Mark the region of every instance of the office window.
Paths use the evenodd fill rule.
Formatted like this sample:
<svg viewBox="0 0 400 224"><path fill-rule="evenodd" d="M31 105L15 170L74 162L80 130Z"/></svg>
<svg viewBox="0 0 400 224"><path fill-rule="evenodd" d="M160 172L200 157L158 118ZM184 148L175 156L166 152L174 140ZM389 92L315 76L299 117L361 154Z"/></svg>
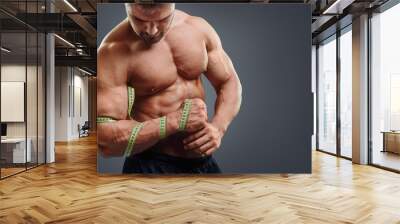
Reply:
<svg viewBox="0 0 400 224"><path fill-rule="evenodd" d="M1 100L1 104L0 108L1 112L1 123L6 127L6 131L2 133L1 148L1 176L5 177L25 170L26 161L30 162L30 142L26 142L26 128L25 107L26 76L27 72L26 59L27 54L26 49L26 32L2 32L1 37L1 45L2 49L1 56Z"/></svg>
<svg viewBox="0 0 400 224"><path fill-rule="evenodd" d="M340 141L341 145L340 149L341 155L350 158L352 157L352 38L351 25L342 31L340 38L340 123Z"/></svg>
<svg viewBox="0 0 400 224"><path fill-rule="evenodd" d="M0 78L1 84L0 88L1 92L0 105L2 133L2 137L0 147L0 178L4 178L41 164L45 163L45 70L45 35L38 30L0 11L0 17L8 23L0 23L0 40L1 54L0 61L1 73ZM37 1L25 2L27 1L13 2L2 2L0 6L8 5L13 6L16 11L22 15L26 12L31 13L36 13L43 12L44 1Z"/></svg>
<svg viewBox="0 0 400 224"><path fill-rule="evenodd" d="M372 43L371 56L372 61L371 66L372 70L371 75L371 119L372 155L372 163L378 165L393 169L400 170L400 65L399 61L400 43L400 31L398 24L400 20L400 4L398 4L382 13L374 14L371 20L371 39Z"/></svg>
<svg viewBox="0 0 400 224"><path fill-rule="evenodd" d="M318 121L318 149L332 153L336 153L336 90L336 51L336 37L334 35L326 41L320 44L318 48Z"/></svg>

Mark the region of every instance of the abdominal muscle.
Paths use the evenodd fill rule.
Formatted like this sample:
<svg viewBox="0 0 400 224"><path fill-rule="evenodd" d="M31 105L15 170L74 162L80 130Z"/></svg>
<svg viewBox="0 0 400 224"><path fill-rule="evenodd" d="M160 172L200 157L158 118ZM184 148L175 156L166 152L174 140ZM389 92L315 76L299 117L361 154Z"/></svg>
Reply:
<svg viewBox="0 0 400 224"><path fill-rule="evenodd" d="M142 122L147 120L159 118L167 114L181 109L181 106L185 99L190 99L199 98L205 101L204 89L200 78L196 80L186 81L179 80L167 88L149 96L141 96L139 95L135 101L133 112L133 119ZM185 150L182 141L189 134L186 132L179 132L169 136L163 140L160 140L152 150L162 153L178 157L191 158L201 157L201 154L192 150Z"/></svg>

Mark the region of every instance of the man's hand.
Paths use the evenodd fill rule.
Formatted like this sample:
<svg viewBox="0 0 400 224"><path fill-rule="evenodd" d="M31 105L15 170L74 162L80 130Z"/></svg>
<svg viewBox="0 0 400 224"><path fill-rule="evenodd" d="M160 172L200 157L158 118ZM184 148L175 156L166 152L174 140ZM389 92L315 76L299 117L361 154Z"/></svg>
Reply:
<svg viewBox="0 0 400 224"><path fill-rule="evenodd" d="M206 123L203 129L200 130L192 133L187 137L183 140L185 150L193 150L198 152L204 155L211 155L214 151L220 147L221 141L224 133L221 130L211 123Z"/></svg>
<svg viewBox="0 0 400 224"><path fill-rule="evenodd" d="M191 133L191 132L195 132L204 128L204 127L207 122L207 111L205 102L201 99L197 98L191 100L192 102L189 116L187 122L186 121L185 131ZM180 110L176 111L171 114L175 119L174 118L177 127L182 116L182 111L184 103L183 105L182 103ZM168 117L167 120L168 122Z"/></svg>

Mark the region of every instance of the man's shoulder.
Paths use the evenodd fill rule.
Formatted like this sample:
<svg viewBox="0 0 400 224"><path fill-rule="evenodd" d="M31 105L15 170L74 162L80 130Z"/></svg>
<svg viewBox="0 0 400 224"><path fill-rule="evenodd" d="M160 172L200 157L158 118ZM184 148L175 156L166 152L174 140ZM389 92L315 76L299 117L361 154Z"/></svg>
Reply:
<svg viewBox="0 0 400 224"><path fill-rule="evenodd" d="M190 15L187 14L187 16L185 19L185 23L192 27L194 29L201 33L207 45L214 45L217 40L219 39L218 35L214 29L208 21L202 17Z"/></svg>
<svg viewBox="0 0 400 224"><path fill-rule="evenodd" d="M124 20L110 31L104 38L100 45L98 49L98 52L99 56L116 56L115 53L122 54L131 48L128 47L132 44L133 40L128 38L131 36L129 28L129 22L126 20Z"/></svg>
<svg viewBox="0 0 400 224"><path fill-rule="evenodd" d="M205 26L209 26L208 22L203 18L198 16L191 15L183 11L176 9L176 16L175 14L176 23L177 27L183 27L188 26L196 30L202 30Z"/></svg>
<svg viewBox="0 0 400 224"><path fill-rule="evenodd" d="M187 15L184 18L185 23L197 30L203 31L209 27L210 27L210 25L207 21L207 20L199 16L190 15L185 13Z"/></svg>

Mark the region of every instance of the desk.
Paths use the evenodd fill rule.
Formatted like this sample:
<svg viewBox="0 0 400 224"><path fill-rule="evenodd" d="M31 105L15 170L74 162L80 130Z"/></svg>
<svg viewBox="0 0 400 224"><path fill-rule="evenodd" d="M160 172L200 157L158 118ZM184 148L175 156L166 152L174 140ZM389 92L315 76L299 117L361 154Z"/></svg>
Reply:
<svg viewBox="0 0 400 224"><path fill-rule="evenodd" d="M400 154L400 133L398 130L397 132L391 131L387 131L383 132L380 133L383 133L383 151L381 152L390 152Z"/></svg>
<svg viewBox="0 0 400 224"><path fill-rule="evenodd" d="M1 139L1 159L3 159L8 163L22 163L31 162L31 145L32 143L30 138L27 138L27 142L26 153L25 150L25 138L7 138L5 139Z"/></svg>

